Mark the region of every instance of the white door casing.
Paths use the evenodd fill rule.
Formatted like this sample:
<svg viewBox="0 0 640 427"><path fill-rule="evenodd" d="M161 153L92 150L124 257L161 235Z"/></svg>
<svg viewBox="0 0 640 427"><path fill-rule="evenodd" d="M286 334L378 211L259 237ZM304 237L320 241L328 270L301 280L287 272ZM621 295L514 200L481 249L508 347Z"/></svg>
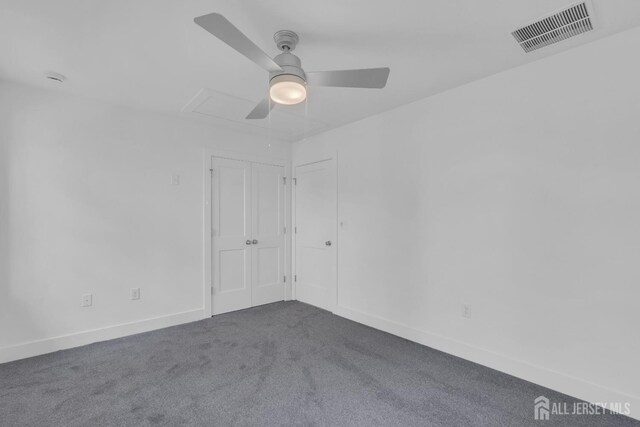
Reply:
<svg viewBox="0 0 640 427"><path fill-rule="evenodd" d="M331 159L295 167L295 235L295 283L296 299L330 311L335 311L337 296L337 188L336 163L334 159Z"/></svg>

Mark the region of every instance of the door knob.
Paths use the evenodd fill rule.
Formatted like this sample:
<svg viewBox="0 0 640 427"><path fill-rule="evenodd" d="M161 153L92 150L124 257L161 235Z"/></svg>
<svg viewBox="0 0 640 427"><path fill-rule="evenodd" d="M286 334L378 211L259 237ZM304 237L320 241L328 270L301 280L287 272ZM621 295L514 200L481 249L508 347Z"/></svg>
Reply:
<svg viewBox="0 0 640 427"><path fill-rule="evenodd" d="M258 240L255 239L250 243L254 244L258 244Z"/></svg>
<svg viewBox="0 0 640 427"><path fill-rule="evenodd" d="M251 245L251 240L246 240L246 245Z"/></svg>
<svg viewBox="0 0 640 427"><path fill-rule="evenodd" d="M325 244L327 246L331 246L332 242L330 241L326 241Z"/></svg>

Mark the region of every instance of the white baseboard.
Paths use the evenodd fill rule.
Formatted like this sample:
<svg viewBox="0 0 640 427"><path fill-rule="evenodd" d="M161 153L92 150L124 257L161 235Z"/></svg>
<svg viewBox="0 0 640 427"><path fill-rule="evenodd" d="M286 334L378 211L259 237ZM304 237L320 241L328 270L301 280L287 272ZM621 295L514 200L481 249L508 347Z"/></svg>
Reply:
<svg viewBox="0 0 640 427"><path fill-rule="evenodd" d="M348 308L337 306L334 314L374 328L444 352L505 373L591 403L598 404L604 402L629 402L631 407L630 417L640 420L640 397L629 394L558 372L485 349L473 346L460 341L416 329L403 324Z"/></svg>
<svg viewBox="0 0 640 427"><path fill-rule="evenodd" d="M101 328L55 337L22 343L10 346L0 347L0 363L26 358L101 341L117 338L199 320L205 318L204 309L199 309L153 318Z"/></svg>

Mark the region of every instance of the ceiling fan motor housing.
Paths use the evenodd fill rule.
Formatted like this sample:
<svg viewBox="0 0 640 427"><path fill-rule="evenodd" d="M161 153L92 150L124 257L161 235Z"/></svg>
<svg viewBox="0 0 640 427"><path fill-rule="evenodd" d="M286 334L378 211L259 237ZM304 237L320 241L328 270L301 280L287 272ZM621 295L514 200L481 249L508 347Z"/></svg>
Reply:
<svg viewBox="0 0 640 427"><path fill-rule="evenodd" d="M286 51L283 53L278 55L273 59L282 69L282 71L270 72L270 81L276 77L284 75L292 75L296 76L300 78L306 82L306 76L301 66L301 62L299 58L295 55Z"/></svg>

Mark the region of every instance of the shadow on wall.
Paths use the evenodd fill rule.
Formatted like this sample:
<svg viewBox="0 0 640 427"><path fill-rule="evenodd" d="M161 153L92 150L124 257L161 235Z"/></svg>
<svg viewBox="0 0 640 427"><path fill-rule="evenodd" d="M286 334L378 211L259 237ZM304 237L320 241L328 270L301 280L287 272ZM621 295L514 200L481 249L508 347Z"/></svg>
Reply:
<svg viewBox="0 0 640 427"><path fill-rule="evenodd" d="M6 131L7 126L3 124L0 128L0 348L6 340L7 331L6 328L10 327L10 319L6 318L9 308L10 301L9 276L10 278L9 227L9 173L8 146Z"/></svg>
<svg viewBox="0 0 640 427"><path fill-rule="evenodd" d="M0 123L0 352L3 347L18 344L14 328L18 328L32 332L40 328L29 314L29 309L20 300L15 297L11 281L11 267L13 262L11 249L14 236L11 235L11 181L10 140L11 136L9 123L3 122L9 119L9 115L0 108L0 120L4 120Z"/></svg>
<svg viewBox="0 0 640 427"><path fill-rule="evenodd" d="M0 128L0 348L6 341L11 318L7 318L8 314L10 301L9 280L10 275L9 244L9 187L8 183L9 179L9 164L8 157L7 136L3 131L7 126L2 125Z"/></svg>

